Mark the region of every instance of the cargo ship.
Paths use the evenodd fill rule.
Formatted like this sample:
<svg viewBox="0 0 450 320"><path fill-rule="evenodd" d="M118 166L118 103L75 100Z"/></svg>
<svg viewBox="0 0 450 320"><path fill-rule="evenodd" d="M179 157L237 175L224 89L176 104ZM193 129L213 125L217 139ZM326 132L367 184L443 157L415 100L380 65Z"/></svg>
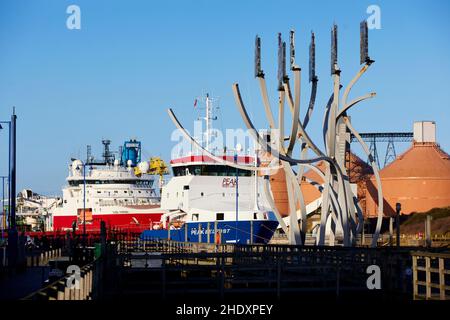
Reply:
<svg viewBox="0 0 450 320"><path fill-rule="evenodd" d="M255 154L251 156L242 151L238 144L235 150L224 150L220 152L213 150L211 141L213 131L212 122L218 119L213 113L218 107L213 105L212 99L207 95L204 99L206 116L201 118L206 121L206 130L202 135L202 143L204 148L215 155L216 160L200 151L173 157L170 163L173 171L173 176L163 189L161 196L161 209L165 212L161 217L160 224L143 232L140 238L147 239L167 238L179 241L214 243L238 243L242 244L257 243L268 243L277 227L278 223L274 214L265 203L260 186L262 185L259 181L261 177L249 170L236 169L221 161L217 161L217 157L226 161L249 167L258 166L258 158Z"/></svg>
<svg viewBox="0 0 450 320"><path fill-rule="evenodd" d="M127 231L139 232L145 229L151 228L153 223L158 222L163 213L160 207L160 188L158 175L149 173L151 162L141 161L141 143L134 139L125 142L118 152L111 152L109 148L111 140L102 140L104 148L103 160L95 160L90 154L90 146L88 146L87 158L85 162L78 159L72 159L68 169L67 185L63 189L63 195L52 212L52 231L77 230L96 231L100 230L100 222L104 221L107 227Z"/></svg>

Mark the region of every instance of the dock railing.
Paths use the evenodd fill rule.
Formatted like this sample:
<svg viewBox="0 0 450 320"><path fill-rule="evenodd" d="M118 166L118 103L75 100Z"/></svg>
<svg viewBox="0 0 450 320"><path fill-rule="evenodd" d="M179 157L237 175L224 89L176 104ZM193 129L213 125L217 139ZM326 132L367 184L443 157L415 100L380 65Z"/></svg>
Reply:
<svg viewBox="0 0 450 320"><path fill-rule="evenodd" d="M69 274L57 280L45 287L23 298L23 300L91 300L96 298L98 294L98 289L100 285L102 276L100 269L100 262L99 258L79 269L79 273Z"/></svg>
<svg viewBox="0 0 450 320"><path fill-rule="evenodd" d="M52 249L44 251L38 252L32 252L26 255L26 266L29 267L44 266L48 264L50 260L60 257L61 257L62 253L62 248L57 248L59 249Z"/></svg>
<svg viewBox="0 0 450 320"><path fill-rule="evenodd" d="M450 253L436 253L422 252L412 252L413 264L413 300L450 300L450 285L446 285L450 282L450 280L446 279L446 275L450 275Z"/></svg>
<svg viewBox="0 0 450 320"><path fill-rule="evenodd" d="M367 292L367 267L377 265L382 270L381 279L383 289L399 299L411 296L411 277L402 272L411 266L411 258L410 249L374 248L358 248L313 246L275 245L254 244L250 245L190 243L158 239L149 240L140 242L140 249L118 252L118 265L122 279L128 279L134 284L132 274L155 273L154 279L161 279L159 282L150 277L145 278L148 283L145 287L146 293L176 296L179 292L205 293L218 294L218 297L248 292L274 294L279 298L283 295L288 295L294 292L301 293L322 291L327 293L334 292L339 296L353 292ZM142 292L133 287L125 287L126 280L123 280L123 292L138 294ZM212 279L211 285L206 286L204 282L206 278ZM167 274L178 275L172 278L167 277ZM179 277L183 279L181 283Z"/></svg>

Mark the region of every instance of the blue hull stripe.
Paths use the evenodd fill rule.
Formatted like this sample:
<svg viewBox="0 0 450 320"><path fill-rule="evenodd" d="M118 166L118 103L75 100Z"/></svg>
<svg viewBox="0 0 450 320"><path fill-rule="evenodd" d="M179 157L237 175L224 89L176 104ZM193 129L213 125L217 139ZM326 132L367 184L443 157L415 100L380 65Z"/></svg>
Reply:
<svg viewBox="0 0 450 320"><path fill-rule="evenodd" d="M251 243L251 237L253 234L253 243L268 243L272 237L278 225L278 221L268 220L255 220L251 221L218 221L216 233L220 233L221 243L236 243L245 244ZM214 243L216 236L214 229L215 222L191 222L184 223L182 228L174 230L170 230L170 239L176 241L198 242L207 243L209 238L209 243ZM167 230L145 230L141 235L141 239L168 239L169 235Z"/></svg>

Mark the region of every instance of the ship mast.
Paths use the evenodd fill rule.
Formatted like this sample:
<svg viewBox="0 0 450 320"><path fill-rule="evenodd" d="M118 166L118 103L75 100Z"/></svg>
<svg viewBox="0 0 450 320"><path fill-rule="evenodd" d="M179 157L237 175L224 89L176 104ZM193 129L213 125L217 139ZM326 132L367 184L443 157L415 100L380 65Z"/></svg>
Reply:
<svg viewBox="0 0 450 320"><path fill-rule="evenodd" d="M209 151L210 143L210 137L212 126L212 117L211 119L212 111L212 107L211 102L209 96L209 94L206 94L206 133L205 131L206 139L206 144L205 148Z"/></svg>
<svg viewBox="0 0 450 320"><path fill-rule="evenodd" d="M211 139L213 135L213 121L218 119L217 118L214 114L214 107L213 100L215 99L211 99L207 93L206 96L205 103L206 115L204 119L206 124L206 129L204 133L204 142L203 144L205 149L211 152L214 150L210 150L211 143Z"/></svg>

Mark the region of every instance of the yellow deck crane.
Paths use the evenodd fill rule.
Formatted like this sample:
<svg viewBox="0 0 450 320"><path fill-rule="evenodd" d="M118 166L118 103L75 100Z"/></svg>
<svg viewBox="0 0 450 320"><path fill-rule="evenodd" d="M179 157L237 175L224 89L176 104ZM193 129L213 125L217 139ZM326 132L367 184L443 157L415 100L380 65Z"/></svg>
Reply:
<svg viewBox="0 0 450 320"><path fill-rule="evenodd" d="M162 188L164 180L163 176L169 174L169 170L168 167L164 161L159 157L151 157L148 166L143 166L137 165L134 169L136 176L140 176L143 172L144 173L155 175L159 175L159 187ZM146 170L144 172L142 171L145 167Z"/></svg>

